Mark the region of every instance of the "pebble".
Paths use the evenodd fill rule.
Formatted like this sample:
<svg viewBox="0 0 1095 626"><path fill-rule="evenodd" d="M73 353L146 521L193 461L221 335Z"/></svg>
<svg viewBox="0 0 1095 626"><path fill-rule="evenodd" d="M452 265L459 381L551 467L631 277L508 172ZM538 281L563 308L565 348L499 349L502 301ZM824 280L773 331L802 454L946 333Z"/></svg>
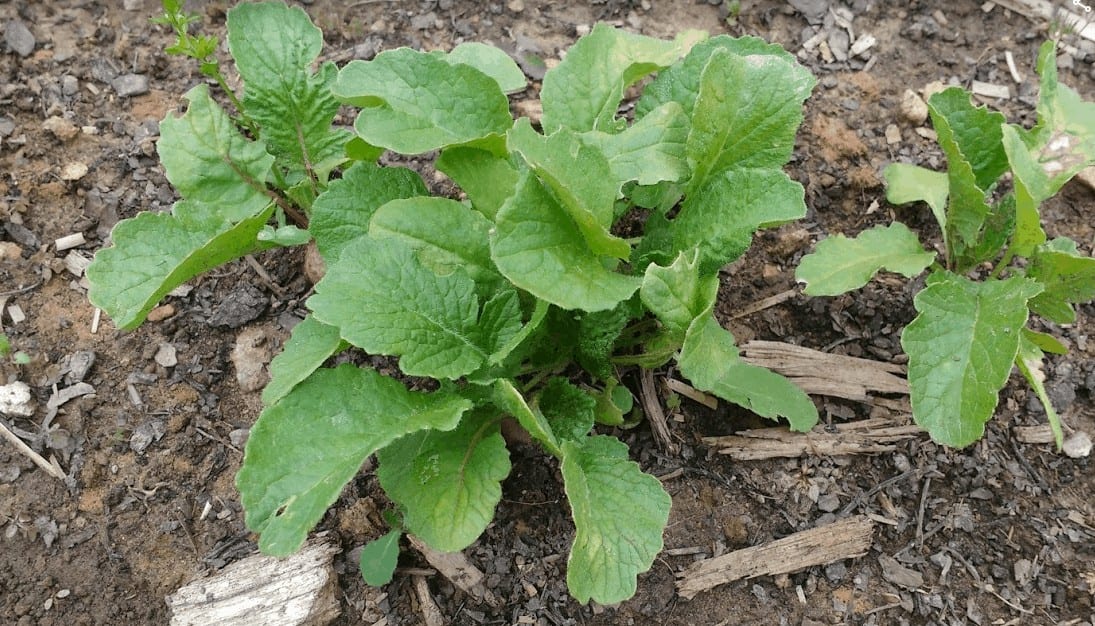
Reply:
<svg viewBox="0 0 1095 626"><path fill-rule="evenodd" d="M131 437L130 444L131 450L138 454L142 454L154 441L157 441L166 434L166 427L164 422L160 420L153 420L140 425L134 431Z"/></svg>
<svg viewBox="0 0 1095 626"><path fill-rule="evenodd" d="M1090 455L1092 448L1092 441L1089 435L1082 431L1076 431L1067 437L1063 443L1062 450L1069 458L1084 458Z"/></svg>
<svg viewBox="0 0 1095 626"><path fill-rule="evenodd" d="M3 259L11 261L16 261L20 259L22 254L22 250L20 246L12 242L0 242L0 259Z"/></svg>
<svg viewBox="0 0 1095 626"><path fill-rule="evenodd" d="M245 445L249 434L249 429L244 428L232 430L229 434L229 440L232 445L240 448Z"/></svg>
<svg viewBox="0 0 1095 626"><path fill-rule="evenodd" d="M60 173L60 179L67 181L74 181L82 179L89 172L89 168L87 164L80 162L72 162L63 166Z"/></svg>
<svg viewBox="0 0 1095 626"><path fill-rule="evenodd" d="M900 587L912 590L920 588L924 582L922 574L916 571L901 565L896 559L884 554L878 557L879 563L882 569L882 575L888 581Z"/></svg>
<svg viewBox="0 0 1095 626"><path fill-rule="evenodd" d="M12 416L30 417L34 414L35 408L34 400L29 386L21 381L17 381L0 387L0 413Z"/></svg>
<svg viewBox="0 0 1095 626"><path fill-rule="evenodd" d="M70 141L80 134L80 130L74 123L59 116L52 116L43 122L42 128L46 130L62 141Z"/></svg>
<svg viewBox="0 0 1095 626"><path fill-rule="evenodd" d="M829 4L826 0L789 0L789 4L802 14L810 24L819 24L828 12Z"/></svg>
<svg viewBox="0 0 1095 626"><path fill-rule="evenodd" d="M834 512L840 508L840 502L838 496L831 494L826 494L819 497L817 503L818 509L825 512Z"/></svg>
<svg viewBox="0 0 1095 626"><path fill-rule="evenodd" d="M9 220L4 224L4 228L8 235L17 243L26 249L37 250L40 244L40 240L34 233L24 226Z"/></svg>
<svg viewBox="0 0 1095 626"><path fill-rule="evenodd" d="M5 137L9 136L13 133L15 129L15 125L14 121L9 118L4 117L0 117L0 137Z"/></svg>
<svg viewBox="0 0 1095 626"><path fill-rule="evenodd" d="M893 145L900 143L902 139L900 128L895 124L889 124L885 130L885 137L888 144Z"/></svg>
<svg viewBox="0 0 1095 626"><path fill-rule="evenodd" d="M903 94L900 106L901 117L915 126L920 126L925 122L929 114L927 105L915 92L907 88Z"/></svg>
<svg viewBox="0 0 1095 626"><path fill-rule="evenodd" d="M210 317L209 323L215 326L226 326L232 328L237 328L255 319L264 312L269 303L267 298L260 289L252 285L244 284L227 295L217 306Z"/></svg>
<svg viewBox="0 0 1095 626"><path fill-rule="evenodd" d="M241 332L238 336L230 358L236 368L236 377L241 389L248 392L260 391L270 379L265 367L272 357L272 347L266 339L266 330L262 328L248 328Z"/></svg>
<svg viewBox="0 0 1095 626"><path fill-rule="evenodd" d="M154 357L156 363L166 368L172 367L176 366L178 362L177 357L177 351L174 345L169 343L161 343Z"/></svg>
<svg viewBox="0 0 1095 626"><path fill-rule="evenodd" d="M173 316L176 311L174 306L170 304L166 304L154 308L150 311L146 319L150 322L158 322Z"/></svg>
<svg viewBox="0 0 1095 626"><path fill-rule="evenodd" d="M71 384L83 381L96 361L96 353L93 351L77 351L70 356L68 362L68 373L66 376L66 381Z"/></svg>
<svg viewBox="0 0 1095 626"><path fill-rule="evenodd" d="M111 82L112 87L119 96L128 97L145 94L149 91L148 80L146 76L139 74L124 74L113 79Z"/></svg>
<svg viewBox="0 0 1095 626"><path fill-rule="evenodd" d="M850 40L847 32L842 29L835 29L829 34L828 43L830 50L837 61L847 61L849 54Z"/></svg>
<svg viewBox="0 0 1095 626"><path fill-rule="evenodd" d="M13 19L6 26L4 35L5 41L8 47L22 57L26 57L32 53L36 44L36 40L33 34L21 20Z"/></svg>

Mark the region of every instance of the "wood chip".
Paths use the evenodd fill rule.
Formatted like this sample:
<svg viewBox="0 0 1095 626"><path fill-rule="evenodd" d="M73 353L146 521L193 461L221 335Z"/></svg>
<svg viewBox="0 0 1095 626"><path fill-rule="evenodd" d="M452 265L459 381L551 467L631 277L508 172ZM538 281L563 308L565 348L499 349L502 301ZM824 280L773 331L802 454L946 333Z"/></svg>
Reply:
<svg viewBox="0 0 1095 626"><path fill-rule="evenodd" d="M653 370L643 369L641 376L640 398L647 420L651 426L652 433L656 441L662 449L672 456L676 455L679 449L673 441L666 421L666 417L661 407L660 400L655 387L653 377Z"/></svg>
<svg viewBox="0 0 1095 626"><path fill-rule="evenodd" d="M337 577L332 568L332 557L340 549L318 536L297 553L284 559L256 554L228 566L212 577L191 582L166 598L172 617L171 626L201 626L212 624L223 626L247 626L255 624L276 624L288 626L322 626L340 617Z"/></svg>
<svg viewBox="0 0 1095 626"><path fill-rule="evenodd" d="M92 263L90 258L75 250L71 250L63 260L66 270L74 276L79 277L83 276L85 270Z"/></svg>
<svg viewBox="0 0 1095 626"><path fill-rule="evenodd" d="M423 555L433 567L454 585L478 600L493 606L500 606L499 601L489 589L484 585L485 575L460 552L450 553L440 552L428 546L420 539L413 535L407 535L410 544Z"/></svg>
<svg viewBox="0 0 1095 626"><path fill-rule="evenodd" d="M904 368L900 365L841 355L831 354L787 343L766 341L752 341L741 346L743 357L747 362L773 370L789 378L803 389L807 394L832 396L862 402L869 401L871 393L908 394L908 385L904 377Z"/></svg>
<svg viewBox="0 0 1095 626"><path fill-rule="evenodd" d="M971 90L974 94L990 98L1003 99L1007 99L1011 97L1011 93L1010 88L1006 85L1001 85L974 80L971 85Z"/></svg>
<svg viewBox="0 0 1095 626"><path fill-rule="evenodd" d="M1033 0L996 0L995 3L1035 21L1057 24L1060 27L1066 27L1069 32L1075 33L1086 39L1095 41L1095 22L1085 10L1078 3L1067 1ZM1083 5L1092 6L1087 2L1082 2Z"/></svg>
<svg viewBox="0 0 1095 626"><path fill-rule="evenodd" d="M1019 72L1015 63L1014 57L1011 51L1007 50L1005 53L1005 59L1009 72L1015 83L1020 84L1022 83L1024 79L1021 73Z"/></svg>
<svg viewBox="0 0 1095 626"><path fill-rule="evenodd" d="M858 516L800 532L772 542L735 551L718 557L697 562L678 575L677 589L680 596L690 600L701 592L723 584L746 578L768 575L787 574L809 567L826 564L848 558L857 558L866 554L871 544L874 525L866 516Z"/></svg>
<svg viewBox="0 0 1095 626"><path fill-rule="evenodd" d="M26 315L20 306L16 304L13 304L7 307L7 312L13 324L16 325L26 320Z"/></svg>
<svg viewBox="0 0 1095 626"><path fill-rule="evenodd" d="M883 554L878 557L879 563L881 567L883 577L888 581L898 586L911 590L915 590L921 587L924 583L923 575L919 572L906 567L902 565L894 558L888 555Z"/></svg>
<svg viewBox="0 0 1095 626"><path fill-rule="evenodd" d="M77 247L86 243L86 240L82 232L78 232L56 239L55 242L55 247L57 251L62 251Z"/></svg>
<svg viewBox="0 0 1095 626"><path fill-rule="evenodd" d="M853 43L850 49L850 54L853 56L860 56L862 55L877 43L877 39L871 34L863 34Z"/></svg>
<svg viewBox="0 0 1095 626"><path fill-rule="evenodd" d="M702 392L683 382L669 377L666 381L666 387L671 391L686 397L713 410L718 409L718 402L717 398Z"/></svg>
<svg viewBox="0 0 1095 626"><path fill-rule="evenodd" d="M419 603L420 610L423 616L424 623L428 626L445 626L446 620L431 595L426 577L421 576L413 577L415 593Z"/></svg>
<svg viewBox="0 0 1095 626"><path fill-rule="evenodd" d="M755 460L775 458L795 458L805 456L833 456L889 452L896 449L894 443L916 437L924 432L919 427L911 424L895 424L891 419L874 418L830 426L821 425L806 433L792 432L783 427L766 428L741 431L734 435L702 438L705 444L717 449L717 453L727 455L736 460Z"/></svg>

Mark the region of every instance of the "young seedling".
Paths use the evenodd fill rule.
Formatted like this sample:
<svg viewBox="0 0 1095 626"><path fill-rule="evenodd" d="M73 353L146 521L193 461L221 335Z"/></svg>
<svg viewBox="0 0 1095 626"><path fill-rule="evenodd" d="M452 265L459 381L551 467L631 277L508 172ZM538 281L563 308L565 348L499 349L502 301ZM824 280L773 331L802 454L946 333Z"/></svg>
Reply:
<svg viewBox="0 0 1095 626"><path fill-rule="evenodd" d="M1083 168L1095 163L1095 104L1082 101L1075 91L1057 81L1054 42L1045 42L1039 52L1037 66L1041 79L1036 125L1031 129L1005 123L1004 115L971 105L969 93L955 86L929 98L929 111L949 168L945 174L898 162L886 167L887 199L896 205L923 200L929 206L943 234L943 260L923 249L915 234L900 223L870 229L851 240L839 234L819 242L814 253L804 257L796 273L809 295L835 295L860 288L881 268L913 278L931 265L925 288L913 299L918 315L902 332L902 345L909 357L908 374L914 418L939 443L962 448L980 439L1014 363L1043 403L1059 448L1063 438L1061 423L1046 394L1042 364L1045 352L1064 354L1068 349L1055 338L1028 327L1031 312L1052 323L1067 324L1076 320L1073 305L1095 298L1095 260L1080 253L1075 242L1063 236L1047 241L1038 207Z"/></svg>
<svg viewBox="0 0 1095 626"><path fill-rule="evenodd" d="M627 386L639 367L656 368L673 361L695 387L804 431L818 418L813 402L786 379L741 360L733 337L713 316L721 268L746 252L755 231L805 216L803 188L783 173L814 78L783 49L757 39L685 35L668 42L597 25L542 80L542 120L512 119L507 94L526 89L525 76L503 51L480 44L462 44L449 52L385 51L370 60L309 70L322 48L322 36L301 10L266 2L240 5L228 12L228 45L245 86L236 120L215 105L204 85L191 90L186 115L164 119L158 149L167 175L182 196L170 215L145 214L121 223L89 269L91 299L124 328L134 328L169 289L208 268L263 248L314 241L328 269L306 304L310 311L271 364L264 409L250 435L237 481L249 527L260 534L260 549L275 556L293 553L371 454L378 458L377 478L400 512L397 528L363 554L370 583L387 580L403 529L440 551L459 551L475 541L492 520L511 461L499 425L510 416L558 463L576 528L568 565L568 587L579 601L617 602L630 597L661 547L671 500L657 479L642 472L609 427L623 424L634 400ZM416 171L376 163L382 152L436 156L435 165L463 191L459 198L433 197ZM330 357L349 348L399 359L400 379L350 364L324 367ZM360 107L351 135L330 125L340 103ZM618 113L627 89L655 72L629 118ZM266 225L282 211L302 228Z"/></svg>

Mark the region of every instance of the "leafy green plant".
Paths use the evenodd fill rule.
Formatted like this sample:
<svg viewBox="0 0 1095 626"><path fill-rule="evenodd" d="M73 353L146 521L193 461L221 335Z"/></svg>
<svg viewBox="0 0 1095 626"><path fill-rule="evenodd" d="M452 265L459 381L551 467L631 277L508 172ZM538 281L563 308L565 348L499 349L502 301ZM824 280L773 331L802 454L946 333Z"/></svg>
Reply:
<svg viewBox="0 0 1095 626"><path fill-rule="evenodd" d="M326 64L310 72L322 45L321 35L301 10L267 3L241 5L228 12L228 44L245 87L232 116L215 104L204 85L191 90L186 114L164 120L158 149L168 177L182 196L170 215L145 214L119 224L88 270L92 299L124 329L136 326L167 290L217 264L261 249L313 239L328 268L306 304L310 311L270 366L272 380L262 394L266 406L252 430L236 484L262 551L279 556L294 552L370 455L378 456L378 480L399 511L399 527L363 553L367 580L382 583L390 574L402 528L441 551L463 550L492 520L511 461L499 425L510 416L558 463L577 531L568 563L568 586L577 600L609 603L627 599L661 547L671 500L657 479L642 472L622 442L593 428L623 425L634 403L627 384L638 367L655 368L672 361L696 387L803 431L818 417L811 400L782 376L742 361L732 335L713 316L721 267L745 253L756 230L804 217L803 189L783 172L814 78L783 49L754 38L710 38L693 32L667 42L598 25L542 81L543 120L513 119L506 93L525 90L525 78L509 56L491 46L464 44L447 53L395 49L337 70ZM436 156L435 166L462 190L458 198L432 197L418 172L376 162L381 153ZM398 359L399 379L353 364L324 367L329 358L349 348ZM360 108L352 136L331 126L340 102ZM626 90L655 72L629 116L619 111Z"/></svg>
<svg viewBox="0 0 1095 626"><path fill-rule="evenodd" d="M10 359L13 364L20 365L24 365L30 363L31 357L26 353L22 351L13 351L10 341L6 334L0 333L0 359Z"/></svg>
<svg viewBox="0 0 1095 626"><path fill-rule="evenodd" d="M908 375L914 419L941 443L961 448L980 439L1014 363L1043 403L1059 447L1063 437L1059 417L1051 406L1043 384L1042 363L1045 352L1062 354L1068 351L1056 338L1028 327L1031 311L1052 323L1066 324L1076 320L1073 305L1095 298L1095 259L1079 254L1076 243L1063 236L1048 241L1038 208L1079 171L1095 162L1095 104L1083 101L1073 90L1057 82L1054 42L1046 42L1039 51L1037 68L1041 78L1036 125L1031 129L1005 123L1004 115L971 105L969 94L955 86L929 98L929 111L949 168L945 174L898 162L885 168L888 201L898 204L923 201L929 206L942 232L944 257L939 264L935 253L925 251L914 233L900 223L870 229L851 240L839 234L819 242L814 253L804 257L796 273L809 295L837 295L865 285L880 268L913 278L931 265L925 288L913 299L918 316L902 331L902 344L909 357Z"/></svg>

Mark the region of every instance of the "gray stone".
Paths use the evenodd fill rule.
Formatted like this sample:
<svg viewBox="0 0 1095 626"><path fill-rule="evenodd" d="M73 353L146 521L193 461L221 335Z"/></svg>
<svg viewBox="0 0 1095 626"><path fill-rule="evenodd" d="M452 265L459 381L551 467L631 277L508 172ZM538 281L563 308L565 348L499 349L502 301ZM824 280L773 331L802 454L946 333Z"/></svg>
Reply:
<svg viewBox="0 0 1095 626"><path fill-rule="evenodd" d="M882 570L883 577L888 581L900 587L912 590L920 588L924 584L923 574L902 565L895 559L885 554L879 556L878 560Z"/></svg>
<svg viewBox="0 0 1095 626"><path fill-rule="evenodd" d="M12 19L6 26L4 35L5 41L8 47L22 57L26 57L32 53L36 44L36 40L34 36L24 23L18 19Z"/></svg>
<svg viewBox="0 0 1095 626"><path fill-rule="evenodd" d="M237 380L242 391L260 391L270 379L265 366L273 358L271 342L267 341L265 328L252 327L242 331L236 339L236 343L230 357L235 367Z"/></svg>
<svg viewBox="0 0 1095 626"><path fill-rule="evenodd" d="M14 121L8 118L0 117L0 137L5 137L9 136L13 133L15 129L15 125Z"/></svg>
<svg viewBox="0 0 1095 626"><path fill-rule="evenodd" d="M829 3L825 0L789 0L789 4L805 17L810 24L818 24L822 22L829 8Z"/></svg>
<svg viewBox="0 0 1095 626"><path fill-rule="evenodd" d="M162 438L166 432L166 427L164 422L159 420L154 420L145 423L136 428L131 436L130 445L131 450L138 454L142 454L153 442Z"/></svg>
<svg viewBox="0 0 1095 626"><path fill-rule="evenodd" d="M11 416L29 417L33 415L35 410L35 403L29 385L20 381L16 381L6 385L0 386L0 413Z"/></svg>
<svg viewBox="0 0 1095 626"><path fill-rule="evenodd" d="M148 80L146 76L139 74L125 74L117 77L111 81L112 87L119 96L128 97L145 94L149 91Z"/></svg>
<svg viewBox="0 0 1095 626"><path fill-rule="evenodd" d="M10 238L23 247L30 250L34 251L38 249L40 242L38 238L34 233L24 226L8 220L3 226Z"/></svg>
<svg viewBox="0 0 1095 626"><path fill-rule="evenodd" d="M226 326L232 328L237 328L255 319L264 312L268 304L268 298L256 287L252 285L243 285L228 295L214 310L208 322L215 326Z"/></svg>
<svg viewBox="0 0 1095 626"><path fill-rule="evenodd" d="M840 502L838 496L831 494L825 494L818 498L817 505L819 510L830 513L834 512L840 508Z"/></svg>

